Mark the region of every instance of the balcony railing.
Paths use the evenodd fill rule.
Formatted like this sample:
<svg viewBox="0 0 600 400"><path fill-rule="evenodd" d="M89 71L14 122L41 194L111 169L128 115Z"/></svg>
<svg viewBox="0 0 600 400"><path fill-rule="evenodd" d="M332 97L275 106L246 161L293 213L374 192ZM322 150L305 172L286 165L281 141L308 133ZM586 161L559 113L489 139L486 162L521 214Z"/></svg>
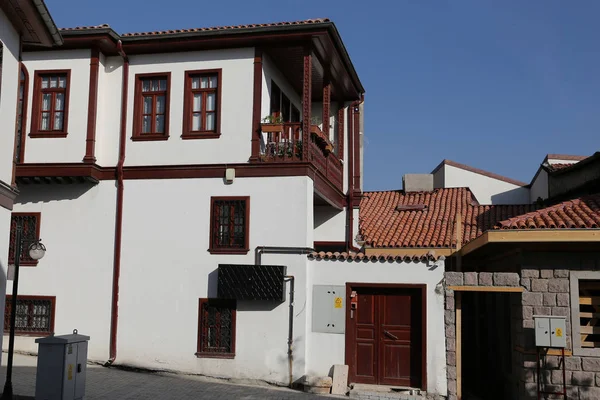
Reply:
<svg viewBox="0 0 600 400"><path fill-rule="evenodd" d="M308 150L308 159L303 159L303 145L301 123L295 123L269 124L262 124L262 132L263 142L261 146L260 162L300 162L305 161L310 162L331 182L342 191L343 170L342 164L339 158L333 151L333 146L329 139L321 130L317 125L312 125L309 137Z"/></svg>

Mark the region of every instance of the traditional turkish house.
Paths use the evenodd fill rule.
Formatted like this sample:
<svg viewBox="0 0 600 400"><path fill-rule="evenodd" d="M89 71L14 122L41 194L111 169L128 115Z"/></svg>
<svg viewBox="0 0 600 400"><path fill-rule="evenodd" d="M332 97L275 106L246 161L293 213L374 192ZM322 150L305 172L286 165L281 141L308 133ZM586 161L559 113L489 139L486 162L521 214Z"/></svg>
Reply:
<svg viewBox="0 0 600 400"><path fill-rule="evenodd" d="M600 152L591 156L547 155L531 183L516 190L529 192L531 204L493 204L494 199L509 202L516 200L514 188L506 195L499 186L485 180L504 181L508 178L452 162L443 162L445 181L428 175L406 175L404 191L365 192L361 204L360 232L366 254L377 252L418 254L423 251L445 257L445 325L448 398L525 399L538 398L538 391L556 392L565 389L570 399L600 398L600 389L594 385L600 369L600 328L596 316L600 301ZM540 364L547 368L538 374L533 315L566 317L565 331L560 333L565 339L565 380L562 369L562 348L542 348ZM444 183L458 186L461 180L449 178L448 172L474 178L461 181L470 188L443 187ZM475 190L487 197L488 204L480 204L474 194Z"/></svg>
<svg viewBox="0 0 600 400"><path fill-rule="evenodd" d="M22 0L2 1L0 3L0 314L0 320L4 320L6 284L9 263L13 255L13 247L9 248L9 240L11 221L11 213L15 199L19 193L15 182L15 165L19 162L21 154L15 149L20 147L19 139L25 122L21 107L26 101L26 94L22 90L22 82L27 78L21 64L21 47L28 46L42 48L62 44L62 39L43 2L39 1Z"/></svg>

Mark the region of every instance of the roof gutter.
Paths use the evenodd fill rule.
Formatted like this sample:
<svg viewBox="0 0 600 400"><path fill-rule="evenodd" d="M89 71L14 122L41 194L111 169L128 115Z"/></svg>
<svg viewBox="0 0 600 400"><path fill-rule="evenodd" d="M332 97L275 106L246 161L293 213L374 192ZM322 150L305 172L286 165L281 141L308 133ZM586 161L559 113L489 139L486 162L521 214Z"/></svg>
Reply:
<svg viewBox="0 0 600 400"><path fill-rule="evenodd" d="M117 353L118 313L119 287L121 264L122 235L123 213L124 177L123 167L125 163L127 107L128 80L129 70L129 60L123 49L122 43L119 41L118 46L118 50L124 62L123 68L121 120L119 144L119 157L116 169L117 179L116 213L115 218L115 233L114 254L112 296L111 313L110 344L110 349L108 365L112 364L116 359Z"/></svg>
<svg viewBox="0 0 600 400"><path fill-rule="evenodd" d="M55 45L59 46L63 44L63 39L57 27L52 18L46 5L43 0L32 0L33 5L35 6L47 28L49 33L52 38Z"/></svg>

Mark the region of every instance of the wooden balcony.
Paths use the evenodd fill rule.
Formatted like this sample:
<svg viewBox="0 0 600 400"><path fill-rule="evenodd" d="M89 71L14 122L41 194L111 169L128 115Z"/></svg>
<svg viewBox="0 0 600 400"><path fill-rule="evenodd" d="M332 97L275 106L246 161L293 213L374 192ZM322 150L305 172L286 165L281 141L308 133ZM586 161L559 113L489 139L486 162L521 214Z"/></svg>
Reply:
<svg viewBox="0 0 600 400"><path fill-rule="evenodd" d="M261 124L262 139L259 162L271 163L300 162L309 162L328 180L341 191L343 186L343 168L340 159L334 152L334 147L325 133L316 125L311 125L311 130L308 142L308 147L305 152L302 131L302 123L266 124Z"/></svg>

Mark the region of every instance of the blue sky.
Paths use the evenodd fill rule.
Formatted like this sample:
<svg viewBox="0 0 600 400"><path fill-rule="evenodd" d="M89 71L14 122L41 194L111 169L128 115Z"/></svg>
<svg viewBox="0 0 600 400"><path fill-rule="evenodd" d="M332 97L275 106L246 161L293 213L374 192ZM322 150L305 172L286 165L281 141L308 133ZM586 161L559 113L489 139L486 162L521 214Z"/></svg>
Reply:
<svg viewBox="0 0 600 400"><path fill-rule="evenodd" d="M588 155L600 149L600 26L597 22L600 11L600 2L589 0L573 2L546 0L452 0L396 0L363 2L331 0L221 0L214 2L191 0L105 0L100 2L79 0L45 0L59 28L107 23L120 33L139 31L283 21L325 17L335 21L366 90L365 115L365 190L401 189L401 176L405 173L428 173L445 158L529 182L546 153Z"/></svg>

